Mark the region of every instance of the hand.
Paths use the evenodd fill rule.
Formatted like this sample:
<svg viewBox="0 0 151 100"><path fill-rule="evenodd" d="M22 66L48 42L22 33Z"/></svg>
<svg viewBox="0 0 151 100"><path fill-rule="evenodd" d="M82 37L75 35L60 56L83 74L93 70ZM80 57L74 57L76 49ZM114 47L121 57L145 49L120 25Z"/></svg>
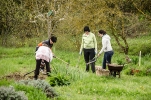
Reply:
<svg viewBox="0 0 151 100"><path fill-rule="evenodd" d="M96 56L99 57L101 55L99 54Z"/></svg>
<svg viewBox="0 0 151 100"><path fill-rule="evenodd" d="M97 55L97 51L95 51L95 55Z"/></svg>
<svg viewBox="0 0 151 100"><path fill-rule="evenodd" d="M79 52L79 55L82 55L82 52Z"/></svg>
<svg viewBox="0 0 151 100"><path fill-rule="evenodd" d="M94 50L95 54L96 56L97 54L97 49Z"/></svg>
<svg viewBox="0 0 151 100"><path fill-rule="evenodd" d="M53 58L57 58L56 57L53 53Z"/></svg>

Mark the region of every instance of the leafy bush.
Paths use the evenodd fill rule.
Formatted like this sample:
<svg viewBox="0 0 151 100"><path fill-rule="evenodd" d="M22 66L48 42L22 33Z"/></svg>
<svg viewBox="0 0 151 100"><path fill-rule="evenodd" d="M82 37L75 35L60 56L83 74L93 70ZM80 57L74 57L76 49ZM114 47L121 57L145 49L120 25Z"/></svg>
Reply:
<svg viewBox="0 0 151 100"><path fill-rule="evenodd" d="M151 76L151 68L147 68L146 73L147 76Z"/></svg>
<svg viewBox="0 0 151 100"><path fill-rule="evenodd" d="M53 66L52 70L53 68L53 70L51 74L50 73L51 77L49 77L49 82L51 86L54 86L59 85L57 86L70 85L71 83L71 82L83 79L84 76L87 75L88 75L88 73L84 73L83 70L79 70L81 69L76 67L70 66L70 68L65 65L62 64L60 67L60 64L56 65L55 67Z"/></svg>
<svg viewBox="0 0 151 100"><path fill-rule="evenodd" d="M56 96L58 96L58 95L53 89L50 85L50 84L46 82L43 80L37 79L39 80L22 80L17 83L22 84L32 86L38 89L40 89L44 91L46 93L47 97L52 98Z"/></svg>
<svg viewBox="0 0 151 100"><path fill-rule="evenodd" d="M0 100L28 100L28 99L25 95L23 91L15 91L15 90L13 86L8 87L2 86L0 88Z"/></svg>
<svg viewBox="0 0 151 100"><path fill-rule="evenodd" d="M124 59L118 59L117 61L118 65L124 65L126 63L122 60Z"/></svg>
<svg viewBox="0 0 151 100"><path fill-rule="evenodd" d="M141 55L145 56L146 55L151 53L150 49L151 51L151 44L148 38L146 37L144 37L139 40L143 41L141 43L139 41L133 42L129 43L130 47L129 52L130 55L139 55L140 50L141 51ZM137 43L139 42L140 43L138 46ZM148 37L149 37L149 36L148 35ZM144 41L144 39L145 39L145 40ZM134 44L131 44L132 43Z"/></svg>
<svg viewBox="0 0 151 100"><path fill-rule="evenodd" d="M50 77L49 78L49 82L51 86L54 86L59 85L57 86L69 85L70 84L69 79L69 77L65 75L57 74L55 75L54 75Z"/></svg>
<svg viewBox="0 0 151 100"><path fill-rule="evenodd" d="M136 65L137 63L138 65L138 59L139 61L138 57L133 57L132 59L132 63Z"/></svg>
<svg viewBox="0 0 151 100"><path fill-rule="evenodd" d="M149 60L151 57L151 53L149 53L144 56L144 60Z"/></svg>
<svg viewBox="0 0 151 100"><path fill-rule="evenodd" d="M128 68L122 71L127 75L130 75L130 68Z"/></svg>

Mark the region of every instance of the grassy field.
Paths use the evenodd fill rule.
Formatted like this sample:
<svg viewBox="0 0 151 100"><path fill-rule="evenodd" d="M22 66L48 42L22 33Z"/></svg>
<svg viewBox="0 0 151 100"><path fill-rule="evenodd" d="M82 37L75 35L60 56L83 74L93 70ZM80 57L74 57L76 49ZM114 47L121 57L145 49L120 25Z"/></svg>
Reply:
<svg viewBox="0 0 151 100"><path fill-rule="evenodd" d="M79 56L77 52L61 51L55 51L56 56L65 61L70 63L70 64L67 69L66 67L66 63L62 62L63 61L57 59L53 59L51 66L53 70L56 69L59 71L57 72L63 73L68 76L69 75L73 77L71 81L70 80L71 84L67 86L56 86L54 87L55 91L59 93L59 98L55 98L57 99L64 100L113 100L111 99L118 100L149 100L151 97L151 81L150 76L143 76L129 75L125 74L125 70L133 66L128 66L123 70L121 74L121 78L108 76L110 77L105 77L97 76L90 71L91 72L85 72L85 66L83 56L80 57L80 61L78 60ZM15 72L20 72L22 75L34 69L35 67L35 63L34 52L35 48L29 47L31 48L4 48L0 47L1 54L0 59L0 66L1 70L0 71L0 77L11 74ZM124 58L124 55L120 54L118 57L118 53L115 53L114 58L114 62L119 58ZM96 65L101 65L102 56L101 56L96 63ZM64 73L64 70L68 72L68 74ZM76 67L78 62L79 63L78 68ZM47 78L46 81L49 82L49 78ZM4 85L1 82L1 86ZM149 62L149 60L145 62Z"/></svg>

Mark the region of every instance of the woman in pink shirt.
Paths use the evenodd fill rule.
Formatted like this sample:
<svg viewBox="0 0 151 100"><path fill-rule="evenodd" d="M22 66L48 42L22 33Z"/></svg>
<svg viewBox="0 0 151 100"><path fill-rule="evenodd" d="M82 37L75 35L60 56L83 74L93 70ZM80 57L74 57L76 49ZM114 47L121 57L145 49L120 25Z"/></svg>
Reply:
<svg viewBox="0 0 151 100"><path fill-rule="evenodd" d="M43 59L46 66L46 70L48 77L50 72L51 72L50 68L50 64L48 64L52 61L53 57L53 54L51 48L49 48L47 44L42 44L44 45L40 46L36 52L35 59L36 57L36 67L35 72L34 79L38 79L39 72L41 63L41 62Z"/></svg>

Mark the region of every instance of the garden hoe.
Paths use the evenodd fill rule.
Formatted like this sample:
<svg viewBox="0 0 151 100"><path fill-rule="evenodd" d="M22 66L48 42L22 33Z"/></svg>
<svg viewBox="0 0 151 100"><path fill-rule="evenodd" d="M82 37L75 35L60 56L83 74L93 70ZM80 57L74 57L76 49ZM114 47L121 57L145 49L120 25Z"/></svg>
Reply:
<svg viewBox="0 0 151 100"><path fill-rule="evenodd" d="M43 60L42 61L40 67L40 71L43 70L44 71L45 64ZM29 72L24 75L24 77L29 74L35 71L34 69L33 71ZM43 72L43 74L44 74L44 73Z"/></svg>
<svg viewBox="0 0 151 100"><path fill-rule="evenodd" d="M34 69L33 71L29 72L24 75L24 77L29 74L35 71Z"/></svg>
<svg viewBox="0 0 151 100"><path fill-rule="evenodd" d="M54 56L53 57L67 64L67 68L69 65L69 63L65 61L58 57Z"/></svg>
<svg viewBox="0 0 151 100"><path fill-rule="evenodd" d="M59 58L55 56L52 56L55 58L67 64L67 68L69 65L69 64L70 63L66 62L60 58ZM43 68L44 68L45 64L41 63L40 70ZM24 75L24 77L29 74L35 71L34 69L33 71L29 72ZM41 67L42 67L42 68L41 69Z"/></svg>
<svg viewBox="0 0 151 100"><path fill-rule="evenodd" d="M97 61L98 56L96 56L89 62L85 64L88 65Z"/></svg>

